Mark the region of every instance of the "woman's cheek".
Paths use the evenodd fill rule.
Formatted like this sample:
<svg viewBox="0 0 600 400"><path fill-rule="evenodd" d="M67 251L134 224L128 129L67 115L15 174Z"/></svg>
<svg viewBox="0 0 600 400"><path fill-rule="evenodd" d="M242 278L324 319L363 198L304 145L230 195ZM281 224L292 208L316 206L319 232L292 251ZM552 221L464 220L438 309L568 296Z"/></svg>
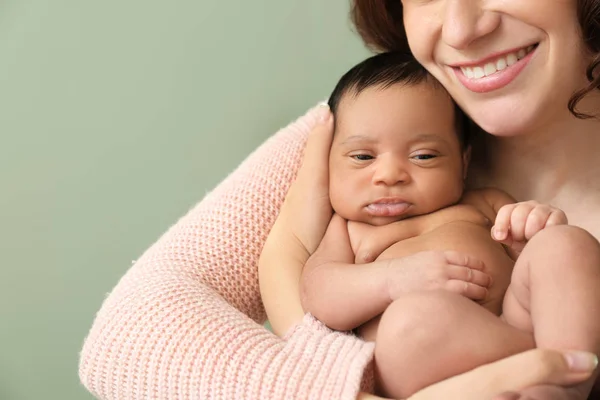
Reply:
<svg viewBox="0 0 600 400"><path fill-rule="evenodd" d="M416 59L424 66L428 69L430 69L433 57L433 51L435 40L435 28L430 16L423 13L411 12L409 7L405 10L404 21L405 29L409 45L412 52Z"/></svg>

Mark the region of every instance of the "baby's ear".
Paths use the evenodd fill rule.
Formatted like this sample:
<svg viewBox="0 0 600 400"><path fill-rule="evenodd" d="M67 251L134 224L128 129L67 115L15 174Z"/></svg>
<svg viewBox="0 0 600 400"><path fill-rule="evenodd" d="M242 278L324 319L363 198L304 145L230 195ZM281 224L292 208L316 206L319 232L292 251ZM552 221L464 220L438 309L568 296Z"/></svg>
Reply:
<svg viewBox="0 0 600 400"><path fill-rule="evenodd" d="M471 159L471 155L472 149L471 145L468 145L463 151L462 157L463 161L463 179L466 179L469 165Z"/></svg>

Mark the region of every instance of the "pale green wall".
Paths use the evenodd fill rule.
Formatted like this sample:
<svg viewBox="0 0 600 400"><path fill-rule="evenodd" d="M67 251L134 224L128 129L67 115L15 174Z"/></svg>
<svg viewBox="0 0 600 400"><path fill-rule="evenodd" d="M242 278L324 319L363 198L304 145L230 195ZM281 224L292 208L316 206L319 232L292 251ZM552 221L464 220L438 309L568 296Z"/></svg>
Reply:
<svg viewBox="0 0 600 400"><path fill-rule="evenodd" d="M0 399L88 399L77 378L78 351L101 301L140 253L243 159L262 140L328 94L341 73L367 54L348 23L348 0L162 0L4 0L0 2L0 248L2 259L0 284Z"/></svg>

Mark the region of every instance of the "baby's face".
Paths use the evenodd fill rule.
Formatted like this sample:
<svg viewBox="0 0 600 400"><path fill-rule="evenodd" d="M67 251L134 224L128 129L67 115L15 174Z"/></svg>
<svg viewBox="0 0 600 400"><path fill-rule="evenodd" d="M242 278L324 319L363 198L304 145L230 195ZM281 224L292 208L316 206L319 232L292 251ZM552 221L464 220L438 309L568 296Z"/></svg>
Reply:
<svg viewBox="0 0 600 400"><path fill-rule="evenodd" d="M456 133L454 119L454 107L448 95L441 89L436 89L426 82L415 86L394 85L385 89L374 87L366 89L356 97L352 92L343 96L336 114L336 130L330 155L330 197L333 209L345 219L377 225L382 225L409 217L429 213L456 203L461 198L467 161Z"/></svg>

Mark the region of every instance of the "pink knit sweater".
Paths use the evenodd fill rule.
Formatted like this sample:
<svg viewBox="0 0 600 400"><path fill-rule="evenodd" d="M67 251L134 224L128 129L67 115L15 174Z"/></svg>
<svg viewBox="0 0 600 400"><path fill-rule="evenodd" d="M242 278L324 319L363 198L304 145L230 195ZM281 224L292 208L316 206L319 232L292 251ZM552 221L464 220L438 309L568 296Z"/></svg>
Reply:
<svg viewBox="0 0 600 400"><path fill-rule="evenodd" d="M80 378L89 391L101 399L356 399L365 369L372 357L373 345L346 334L331 331L309 315L282 340L263 328L265 313L259 294L257 266L259 254L300 163L308 132L316 121L313 109L300 119L281 130L253 153L228 177L150 247L120 281L104 302L85 341L80 360Z"/></svg>

